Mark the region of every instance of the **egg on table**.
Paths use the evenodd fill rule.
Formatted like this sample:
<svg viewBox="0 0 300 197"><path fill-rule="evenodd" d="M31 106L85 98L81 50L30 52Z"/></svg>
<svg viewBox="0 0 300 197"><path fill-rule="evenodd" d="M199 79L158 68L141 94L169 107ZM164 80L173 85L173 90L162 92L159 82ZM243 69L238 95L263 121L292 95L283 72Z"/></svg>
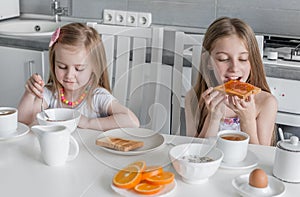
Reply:
<svg viewBox="0 0 300 197"><path fill-rule="evenodd" d="M261 169L257 168L258 169L254 169L250 174L249 179L249 185L256 188L266 188L268 185L268 177L266 173Z"/></svg>

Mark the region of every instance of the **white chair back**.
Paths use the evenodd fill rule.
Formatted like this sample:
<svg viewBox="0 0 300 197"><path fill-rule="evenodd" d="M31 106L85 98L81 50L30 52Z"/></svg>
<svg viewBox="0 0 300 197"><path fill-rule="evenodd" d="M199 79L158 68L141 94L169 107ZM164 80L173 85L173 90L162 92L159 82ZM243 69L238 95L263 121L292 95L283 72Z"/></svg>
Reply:
<svg viewBox="0 0 300 197"><path fill-rule="evenodd" d="M181 114L185 114L181 110L181 108L184 108L184 98L187 91L191 89L196 82L197 77L199 69L201 52L202 46L203 35L198 35L188 34L181 32L175 32L175 50L174 65L175 73L173 73L173 91L174 91L172 99L172 123L171 128L172 134L181 135L185 135L185 128L181 127L185 125L185 119L181 118Z"/></svg>
<svg viewBox="0 0 300 197"><path fill-rule="evenodd" d="M164 133L170 134L170 111L171 89L169 88L171 83L171 69L162 65L163 37L163 28L157 27L146 28L138 27L117 26L98 24L93 24L93 27L98 31L101 36L105 47L109 73L113 95L118 99L120 103L130 108L138 117L141 123L141 127L147 128Z"/></svg>

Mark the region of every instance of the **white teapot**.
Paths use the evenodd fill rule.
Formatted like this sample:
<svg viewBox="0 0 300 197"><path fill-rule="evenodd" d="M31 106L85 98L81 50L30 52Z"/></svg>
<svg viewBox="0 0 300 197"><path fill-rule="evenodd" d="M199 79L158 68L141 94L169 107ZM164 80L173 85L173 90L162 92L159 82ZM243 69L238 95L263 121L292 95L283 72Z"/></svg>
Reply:
<svg viewBox="0 0 300 197"><path fill-rule="evenodd" d="M273 170L273 175L279 179L286 182L296 183L300 183L300 147L299 138L295 136L293 136L288 140L283 140L278 142L277 145L275 155L274 165Z"/></svg>

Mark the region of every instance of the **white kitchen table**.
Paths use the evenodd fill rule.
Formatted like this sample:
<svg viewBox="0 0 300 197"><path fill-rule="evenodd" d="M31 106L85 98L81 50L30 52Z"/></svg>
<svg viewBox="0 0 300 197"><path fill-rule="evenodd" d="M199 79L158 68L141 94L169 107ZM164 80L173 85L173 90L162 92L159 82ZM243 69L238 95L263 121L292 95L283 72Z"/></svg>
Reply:
<svg viewBox="0 0 300 197"><path fill-rule="evenodd" d="M163 165L164 170L175 172L177 185L172 196L239 196L232 186L232 181L234 177L252 172L253 168L241 170L232 170L219 168L216 174L203 184L188 184L182 181L181 177L177 174L171 164L168 156L168 152L173 146L167 143L157 150L140 155L132 156L117 155L103 150L95 145L95 139L102 132L98 131L78 129L73 133L79 144L80 150L78 157L74 160L58 167L51 167L44 164L40 156L40 150L38 140L32 132L22 137L10 140L0 141L0 196L11 197L29 196L32 197L74 197L78 196L83 197L93 197L120 196L111 189L112 179L117 170L136 160L145 160L148 165ZM258 166L266 171L267 174L271 175L272 171L275 151L274 147L261 146L257 145L249 145L249 149L256 154L259 159ZM300 184L296 184L284 183L286 187L286 192L284 196L295 196L299 195L300 189ZM170 140L177 144L191 142L194 138L167 135L163 135L169 143Z"/></svg>

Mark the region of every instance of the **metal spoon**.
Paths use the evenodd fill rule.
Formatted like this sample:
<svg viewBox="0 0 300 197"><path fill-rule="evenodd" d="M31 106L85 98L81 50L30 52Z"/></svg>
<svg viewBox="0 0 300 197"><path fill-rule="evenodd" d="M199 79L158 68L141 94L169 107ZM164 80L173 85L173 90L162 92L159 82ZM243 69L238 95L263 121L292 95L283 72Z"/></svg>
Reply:
<svg viewBox="0 0 300 197"><path fill-rule="evenodd" d="M43 105L44 98L42 98L41 107L41 112L42 112L44 117L45 117L46 120L49 120L50 118L46 112L45 111Z"/></svg>

